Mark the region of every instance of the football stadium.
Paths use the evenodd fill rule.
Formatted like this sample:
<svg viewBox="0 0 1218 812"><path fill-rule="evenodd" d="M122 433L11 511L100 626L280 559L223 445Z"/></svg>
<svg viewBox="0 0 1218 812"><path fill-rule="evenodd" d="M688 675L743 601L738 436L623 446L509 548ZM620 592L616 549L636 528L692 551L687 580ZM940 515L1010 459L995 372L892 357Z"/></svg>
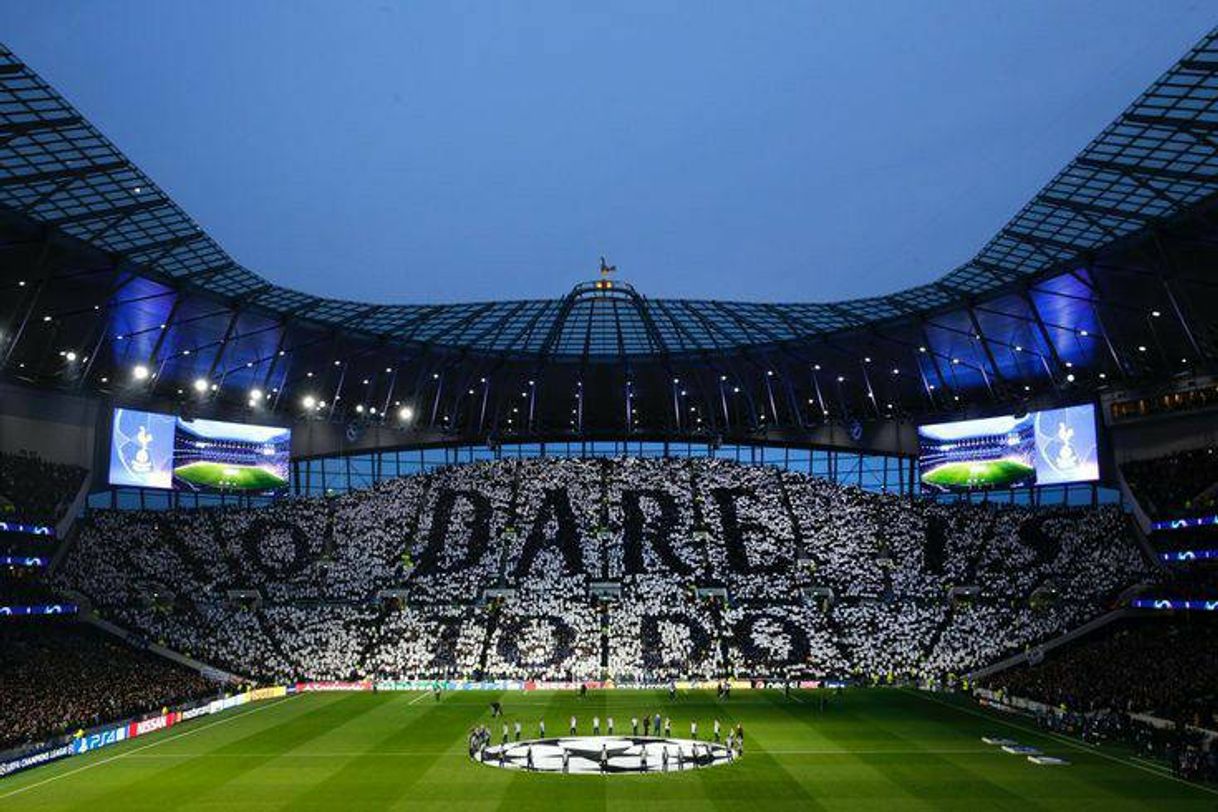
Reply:
<svg viewBox="0 0 1218 812"><path fill-rule="evenodd" d="M1213 810L1218 808L1218 35L1203 5L1076 1L995 8L944 0L891 8L829 2L779 8L441 8L439 4L129 3L6 7L0 56L0 809L500 809Z"/></svg>

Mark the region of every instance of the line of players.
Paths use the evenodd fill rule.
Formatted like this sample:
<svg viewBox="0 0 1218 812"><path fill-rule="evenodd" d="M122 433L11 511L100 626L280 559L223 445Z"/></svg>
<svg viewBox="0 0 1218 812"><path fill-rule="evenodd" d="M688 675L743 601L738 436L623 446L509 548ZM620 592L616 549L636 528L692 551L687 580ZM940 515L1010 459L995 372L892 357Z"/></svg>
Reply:
<svg viewBox="0 0 1218 812"><path fill-rule="evenodd" d="M713 720L712 742L725 744L730 754L737 757L743 754L745 733L742 724L738 722L729 732L725 743L722 736L723 730L720 719ZM670 717L663 717L658 713L642 716L643 738L660 736L662 729L664 738L672 738L672 721ZM491 736L489 728L482 725L471 730L468 739L470 756L482 760L480 753L490 744ZM517 719L510 730L507 721L502 722L502 735L501 744L505 747L512 741L521 742L522 724ZM602 736L601 718L594 714L591 722L592 736ZM574 737L579 736L577 716L572 715L569 720L569 736ZM615 736L615 719L609 715L605 721L605 735ZM497 700L490 704L492 718L503 718L502 706ZM698 720L690 720L689 739L698 741ZM638 737L640 721L638 717L631 717L632 737ZM538 738L546 738L546 724L544 718L538 720Z"/></svg>
<svg viewBox="0 0 1218 812"><path fill-rule="evenodd" d="M672 719L667 717L661 719L661 714L657 713L653 716L643 716L643 737L651 737L654 726L655 736L659 737L662 723L663 737L672 738ZM713 721L713 742L722 743L722 727L719 718ZM600 717L593 715L591 724L593 736L601 736L602 732ZM569 722L569 736L578 736L578 721L576 715L571 715ZM606 727L605 735L611 736L615 735L615 719L610 716L605 719ZM733 735L743 744L743 726L738 722L733 731L729 731L729 740ZM690 740L698 740L698 721L690 720ZM508 722L502 724L502 743L507 744L511 740ZM520 742L522 732L521 722L516 720L514 724L514 741ZM639 737L639 717L631 717L632 736ZM546 733L545 719L540 719L538 723L538 738L545 738ZM493 704L492 716L502 716L502 712L497 703Z"/></svg>

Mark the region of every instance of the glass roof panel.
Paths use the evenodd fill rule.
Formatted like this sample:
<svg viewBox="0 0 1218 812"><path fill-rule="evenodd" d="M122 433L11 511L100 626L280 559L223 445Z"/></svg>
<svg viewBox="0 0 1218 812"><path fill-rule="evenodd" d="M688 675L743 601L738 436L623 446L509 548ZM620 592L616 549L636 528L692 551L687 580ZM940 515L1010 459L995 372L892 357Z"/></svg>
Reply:
<svg viewBox="0 0 1218 812"><path fill-rule="evenodd" d="M1020 278L1053 270L1218 192L1218 29L1214 30L1140 96L969 260L934 283L878 297L835 303L759 303L645 299L630 291L624 296L573 295L559 300L389 306L324 299L273 285L237 263L175 203L73 107L13 53L0 45L0 205L56 228L146 270L199 285L228 299L239 297L283 314L392 338L493 352L611 355L709 351L795 340L951 306L963 295L984 295Z"/></svg>

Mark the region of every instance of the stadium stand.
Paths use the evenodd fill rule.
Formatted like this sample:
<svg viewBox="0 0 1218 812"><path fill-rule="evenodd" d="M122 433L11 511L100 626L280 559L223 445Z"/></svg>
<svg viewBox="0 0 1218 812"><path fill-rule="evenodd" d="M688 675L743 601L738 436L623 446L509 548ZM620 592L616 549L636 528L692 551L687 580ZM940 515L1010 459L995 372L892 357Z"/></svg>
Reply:
<svg viewBox="0 0 1218 812"><path fill-rule="evenodd" d="M1088 639L1048 657L1040 664L1003 673L991 683L995 687L1051 705L1086 712L1111 709L1147 714L1214 729L1218 698L1218 650L1213 645L1216 625L1202 617L1179 622L1161 618L1145 618L1106 628L1098 639Z"/></svg>
<svg viewBox="0 0 1218 812"><path fill-rule="evenodd" d="M1215 787L1187 787L1153 765L1034 731L1010 713L1095 744L1121 738L1189 780L1218 780L1218 628L1218 583L1206 552L1217 551L1218 452L1165 450L1215 442L1206 421L1217 400L1215 334L1218 186L1218 29L1157 79L963 264L935 280L922 268L915 287L843 302L818 302L814 260L785 301L720 301L710 273L684 298L650 298L609 267L551 299L503 286L487 301L382 304L312 295L248 269L13 51L0 46L0 238L0 370L5 439L53 458L110 464L81 495L88 471L26 454L0 454L0 521L54 525L78 496L96 506L81 524L0 534L0 747L49 758L79 730L218 695L220 678L257 684L213 709L281 697L270 712L132 759L143 744L0 789L0 802L26 808L138 805L377 807L479 798L510 808L538 782L484 780L483 764L427 772L493 715L509 738L499 699L536 691L510 721L579 734L608 706L583 691L623 687L612 705L679 716L679 733L750 727L749 754L715 800L775 805L980 805L1068 808L1089 793L1113 808L1211 809ZM926 427L988 418L1020 427L934 435ZM1069 409L1087 415L1041 432L1029 415ZM832 750L789 750L793 726L833 743ZM619 806L632 790L623 795L594 791L591 806ZM733 679L754 699L724 707ZM842 177L876 174L875 167L842 165Z"/></svg>
<svg viewBox="0 0 1218 812"><path fill-rule="evenodd" d="M1142 460L1127 461L1121 466L1124 476L1139 502L1150 516L1164 519L1218 512L1218 453L1213 446Z"/></svg>
<svg viewBox="0 0 1218 812"><path fill-rule="evenodd" d="M933 677L959 674L1082 623L1104 611L1118 592L1146 575L1147 567L1116 508L1033 511L1027 508L926 502L863 491L796 474L711 459L546 459L481 463L388 482L344 497L283 500L268 508L148 512L98 511L56 575L56 585L84 593L112 620L207 662L255 677L329 679L485 674L498 677L660 679L683 675L715 676L888 675ZM621 598L603 604L590 593L593 581L616 584ZM950 590L968 585L980 588L967 602L953 599ZM805 586L833 593L827 605L806 598ZM396 590L410 593L404 610L381 596Z"/></svg>
<svg viewBox="0 0 1218 812"><path fill-rule="evenodd" d="M0 520L30 524L53 525L63 514L77 493L87 473L82 467L49 462L35 455L0 453Z"/></svg>
<svg viewBox="0 0 1218 812"><path fill-rule="evenodd" d="M1182 778L1212 780L1218 778L1217 752L1206 745L1207 731L1218 730L1218 651L1213 644L1218 629L1212 620L1199 616L1185 619L1139 618L1119 623L1048 656L1043 662L1003 673L989 681L989 687L1007 695L1031 699L1050 707L1036 712L1037 722L1046 728L1079 735L1088 740L1123 739L1133 742L1142 753L1164 758Z"/></svg>
<svg viewBox="0 0 1218 812"><path fill-rule="evenodd" d="M82 623L44 622L10 622L0 626L0 697L0 750L61 735L69 736L76 730L105 722L113 722L216 693L217 686L194 672L173 665L159 657L136 650Z"/></svg>

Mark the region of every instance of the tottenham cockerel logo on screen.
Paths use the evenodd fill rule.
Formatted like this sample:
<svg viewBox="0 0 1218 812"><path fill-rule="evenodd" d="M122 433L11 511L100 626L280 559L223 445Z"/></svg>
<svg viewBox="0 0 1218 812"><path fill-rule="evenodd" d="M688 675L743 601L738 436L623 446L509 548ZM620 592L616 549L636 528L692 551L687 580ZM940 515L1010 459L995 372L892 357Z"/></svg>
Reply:
<svg viewBox="0 0 1218 812"><path fill-rule="evenodd" d="M116 409L114 415L111 449L110 484L155 488L170 488L172 484L174 442L176 417L128 409Z"/></svg>

